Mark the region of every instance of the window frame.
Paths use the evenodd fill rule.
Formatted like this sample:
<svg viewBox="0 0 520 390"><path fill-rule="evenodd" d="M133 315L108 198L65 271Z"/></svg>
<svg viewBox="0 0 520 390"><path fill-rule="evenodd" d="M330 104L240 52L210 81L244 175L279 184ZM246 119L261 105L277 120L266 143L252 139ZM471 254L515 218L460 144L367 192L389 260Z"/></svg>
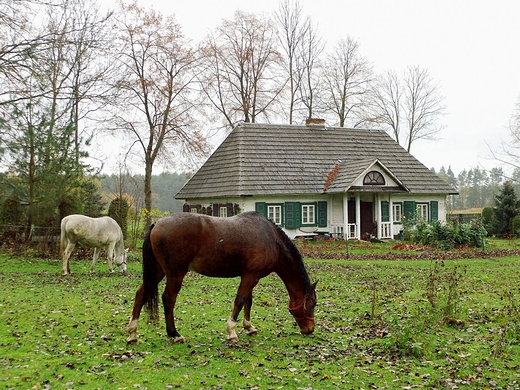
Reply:
<svg viewBox="0 0 520 390"><path fill-rule="evenodd" d="M402 202L392 202L392 221L397 224L401 224L402 223L403 211L403 206ZM396 211L397 207L399 210L399 218L396 217L397 215Z"/></svg>
<svg viewBox="0 0 520 390"><path fill-rule="evenodd" d="M283 225L283 208L281 204L266 204L266 210L267 218L277 225L279 226ZM271 208L273 210L277 210L279 211L278 218L279 216L279 221L270 217L270 212ZM274 214L275 214L276 217L276 211Z"/></svg>
<svg viewBox="0 0 520 390"><path fill-rule="evenodd" d="M363 181L363 185L372 186L382 186L386 185L386 181L384 175L380 172L376 170L371 170L373 171L370 171L364 176Z"/></svg>
<svg viewBox="0 0 520 390"><path fill-rule="evenodd" d="M416 212L418 219L428 222L429 220L429 203L417 202L416 205Z"/></svg>
<svg viewBox="0 0 520 390"><path fill-rule="evenodd" d="M226 206L219 206L219 217L228 217L228 207Z"/></svg>
<svg viewBox="0 0 520 390"><path fill-rule="evenodd" d="M315 203L306 203L301 205L301 225L304 226L315 226L316 224L316 214L317 204ZM306 216L308 220L306 222L305 220L305 216Z"/></svg>

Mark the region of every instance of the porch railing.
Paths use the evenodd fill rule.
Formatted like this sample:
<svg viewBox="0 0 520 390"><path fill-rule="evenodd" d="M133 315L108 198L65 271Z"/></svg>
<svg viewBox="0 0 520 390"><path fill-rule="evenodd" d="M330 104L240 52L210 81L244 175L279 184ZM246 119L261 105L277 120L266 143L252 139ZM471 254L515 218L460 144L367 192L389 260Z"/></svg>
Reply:
<svg viewBox="0 0 520 390"><path fill-rule="evenodd" d="M381 225L381 237L379 238L392 238L392 235L391 222L382 222Z"/></svg>
<svg viewBox="0 0 520 390"><path fill-rule="evenodd" d="M357 224L353 223L349 223L347 227L348 229L347 235L348 234L347 238L350 239L356 239L357 237Z"/></svg>

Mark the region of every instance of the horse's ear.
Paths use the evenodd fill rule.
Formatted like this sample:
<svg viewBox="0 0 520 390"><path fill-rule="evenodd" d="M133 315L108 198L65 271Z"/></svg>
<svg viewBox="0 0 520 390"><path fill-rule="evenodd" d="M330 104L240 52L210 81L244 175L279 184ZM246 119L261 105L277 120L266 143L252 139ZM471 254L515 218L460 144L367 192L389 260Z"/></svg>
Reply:
<svg viewBox="0 0 520 390"><path fill-rule="evenodd" d="M129 248L126 248L125 251L127 254L129 252Z"/></svg>
<svg viewBox="0 0 520 390"><path fill-rule="evenodd" d="M315 291L318 281L318 280L316 280L316 282L312 284L312 287Z"/></svg>

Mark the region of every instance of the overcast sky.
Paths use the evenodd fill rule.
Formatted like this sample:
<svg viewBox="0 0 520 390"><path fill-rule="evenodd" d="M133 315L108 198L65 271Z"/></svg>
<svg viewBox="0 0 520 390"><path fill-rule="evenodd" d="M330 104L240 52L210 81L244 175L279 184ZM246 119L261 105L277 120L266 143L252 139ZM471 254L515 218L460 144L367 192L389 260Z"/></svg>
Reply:
<svg viewBox="0 0 520 390"><path fill-rule="evenodd" d="M440 86L448 114L441 119L445 127L438 141L431 142L421 141L412 146L412 154L429 168L451 167L455 173L478 166L487 169L501 165L490 158L489 147L499 151L501 141L509 141L508 125L516 103L520 96L520 0L330 0L300 0L305 14L311 17L323 39L331 46L340 38L353 37L360 44L360 52L373 63L374 70L380 74L390 69L400 73L408 67L418 65L426 70ZM137 0L145 8L152 7L165 15L173 14L188 38L199 41L225 19L232 19L236 9L248 12L270 14L278 9L280 0L200 0L182 1L160 0Z"/></svg>

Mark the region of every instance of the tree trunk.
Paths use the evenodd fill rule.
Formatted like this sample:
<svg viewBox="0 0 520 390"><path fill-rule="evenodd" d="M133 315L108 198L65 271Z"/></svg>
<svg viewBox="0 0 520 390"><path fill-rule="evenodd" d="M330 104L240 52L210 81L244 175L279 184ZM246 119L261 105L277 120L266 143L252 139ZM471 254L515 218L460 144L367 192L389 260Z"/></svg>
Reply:
<svg viewBox="0 0 520 390"><path fill-rule="evenodd" d="M152 194L151 181L152 177L153 163L147 157L145 164L144 190L145 198L146 220L146 225L147 227L153 222L151 217L152 213Z"/></svg>

